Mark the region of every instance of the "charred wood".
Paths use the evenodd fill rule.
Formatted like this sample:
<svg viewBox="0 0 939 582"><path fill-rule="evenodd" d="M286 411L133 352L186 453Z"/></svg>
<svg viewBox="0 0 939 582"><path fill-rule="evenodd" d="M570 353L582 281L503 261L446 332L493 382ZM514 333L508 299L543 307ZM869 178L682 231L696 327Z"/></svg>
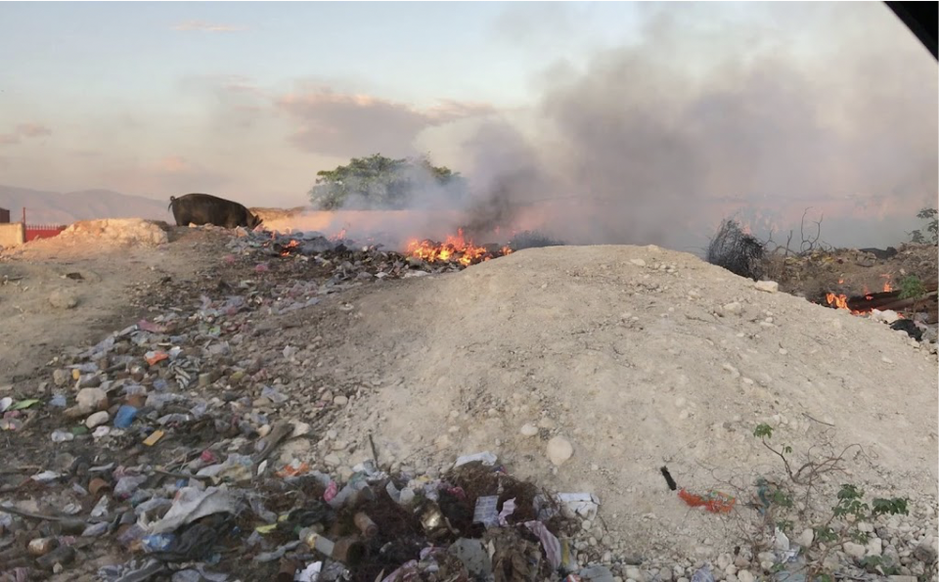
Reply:
<svg viewBox="0 0 939 582"><path fill-rule="evenodd" d="M909 308L921 303L918 310L925 309L930 303L935 303L939 282L932 280L925 284L923 294L907 298L901 298L902 290L898 289L884 292L869 293L864 295L851 297L847 301L848 308L854 311L869 311L875 309L882 310L891 309L895 310Z"/></svg>

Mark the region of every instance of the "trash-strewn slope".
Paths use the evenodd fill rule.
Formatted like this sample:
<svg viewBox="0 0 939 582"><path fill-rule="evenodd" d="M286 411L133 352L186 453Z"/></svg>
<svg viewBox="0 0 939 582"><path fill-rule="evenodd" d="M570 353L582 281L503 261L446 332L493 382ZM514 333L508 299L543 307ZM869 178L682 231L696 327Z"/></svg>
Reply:
<svg viewBox="0 0 939 582"><path fill-rule="evenodd" d="M353 303L344 346L314 346L296 356L342 367L345 385L363 379L339 438L367 457L366 431L371 431L381 453L421 469L476 450L491 450L519 474L563 491L589 491L600 495L604 525L625 551L684 548L705 555L732 542L728 522L706 513L691 512L666 487L658 468L665 463L682 486L694 489L720 488L748 498L755 476L783 470L779 461L763 450L751 432L762 421L777 427L776 438L792 446L797 461L811 449L828 443L836 452L855 442L864 449L847 460L850 481L870 487L872 494L907 494L920 501L935 496L937 444L936 357L885 325L784 294L758 290L753 283L690 256L653 247L592 246L526 250L458 273L416 281L370 294ZM560 435L573 444L573 457L557 469L546 456L548 439ZM309 332L298 327L276 341L302 346Z"/></svg>

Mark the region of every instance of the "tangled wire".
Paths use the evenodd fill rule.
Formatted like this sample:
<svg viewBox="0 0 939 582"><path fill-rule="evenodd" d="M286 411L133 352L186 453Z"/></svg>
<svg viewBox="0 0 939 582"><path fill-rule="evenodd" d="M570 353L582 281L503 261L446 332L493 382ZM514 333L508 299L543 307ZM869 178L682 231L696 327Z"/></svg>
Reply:
<svg viewBox="0 0 939 582"><path fill-rule="evenodd" d="M729 219L725 219L708 246L706 258L708 263L722 267L737 275L759 281L763 273L764 244L752 235L744 233L737 222Z"/></svg>

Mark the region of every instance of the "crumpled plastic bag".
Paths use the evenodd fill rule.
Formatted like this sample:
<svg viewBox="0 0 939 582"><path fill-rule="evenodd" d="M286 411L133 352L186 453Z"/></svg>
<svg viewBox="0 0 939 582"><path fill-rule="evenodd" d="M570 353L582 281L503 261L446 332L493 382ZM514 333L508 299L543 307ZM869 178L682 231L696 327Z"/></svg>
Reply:
<svg viewBox="0 0 939 582"><path fill-rule="evenodd" d="M237 498L227 488L209 487L203 491L193 487L183 487L179 492L171 507L161 520L151 525L151 533L161 533L173 531L184 525L203 517L217 513L234 513L237 505Z"/></svg>

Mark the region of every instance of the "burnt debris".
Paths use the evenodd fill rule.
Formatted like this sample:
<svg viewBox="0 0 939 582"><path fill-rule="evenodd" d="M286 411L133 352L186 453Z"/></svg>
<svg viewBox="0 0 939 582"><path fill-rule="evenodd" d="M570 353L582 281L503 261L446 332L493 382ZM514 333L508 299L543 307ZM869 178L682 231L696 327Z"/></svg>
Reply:
<svg viewBox="0 0 939 582"><path fill-rule="evenodd" d="M708 247L706 257L708 263L722 267L737 275L759 281L764 273L762 265L765 251L765 245L755 237L744 232L736 221L727 219L722 222L720 227Z"/></svg>
<svg viewBox="0 0 939 582"><path fill-rule="evenodd" d="M677 484L671 475L666 466L661 466L660 470L665 479L668 486L671 491L677 490Z"/></svg>
<svg viewBox="0 0 939 582"><path fill-rule="evenodd" d="M903 318L905 319L899 319L890 325L891 329L900 331L904 331L911 337L917 341L921 341L923 336L923 331L913 320Z"/></svg>

